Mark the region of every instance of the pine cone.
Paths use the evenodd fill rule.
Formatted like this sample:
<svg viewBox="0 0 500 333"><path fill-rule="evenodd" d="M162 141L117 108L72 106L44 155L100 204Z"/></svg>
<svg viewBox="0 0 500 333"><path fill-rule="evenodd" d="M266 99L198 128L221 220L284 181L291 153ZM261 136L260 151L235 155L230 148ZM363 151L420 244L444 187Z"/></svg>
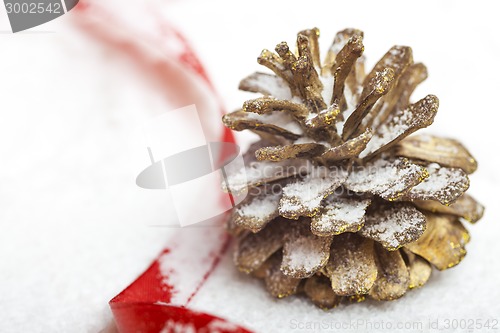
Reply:
<svg viewBox="0 0 500 333"><path fill-rule="evenodd" d="M482 217L484 208L465 192L469 186L468 175L476 170L477 163L467 150L455 140L426 135L407 137L412 133L431 124L438 109L438 98L431 94L413 104L409 102L411 93L427 76L426 67L420 63L414 63L410 46L393 46L368 74L364 73L363 32L348 28L337 34L322 63L319 54L319 29L300 31L297 37L297 53L291 52L285 41L276 46L276 54L264 49L257 61L275 74L255 73L241 80L240 89L263 94L260 98L246 101L241 109L222 117L226 126L237 131L248 129L261 137L244 155L245 167L229 173L225 187L227 191L236 193L248 189L248 196L233 211L227 228L236 236L235 263L240 270L263 279L270 294L279 298L303 292L317 305L324 308L334 307L342 300L359 301L369 297L376 300L392 300L403 296L407 290L425 285L434 266L440 271L457 265L466 254L465 245L469 240L469 234L462 224L461 219L474 223Z"/></svg>

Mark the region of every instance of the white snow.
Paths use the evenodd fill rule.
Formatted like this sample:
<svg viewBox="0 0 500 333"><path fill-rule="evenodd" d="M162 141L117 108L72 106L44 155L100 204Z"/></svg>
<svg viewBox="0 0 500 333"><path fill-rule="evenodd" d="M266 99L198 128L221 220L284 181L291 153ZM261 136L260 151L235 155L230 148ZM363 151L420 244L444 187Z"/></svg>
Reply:
<svg viewBox="0 0 500 333"><path fill-rule="evenodd" d="M330 105L331 99L332 99L334 82L334 77L330 74L329 73L324 75L319 75L320 80L323 85L323 89L321 93L322 95L323 100L327 106Z"/></svg>
<svg viewBox="0 0 500 333"><path fill-rule="evenodd" d="M358 226L363 223L366 209L370 203L370 200L361 200L349 198L339 198L332 195L326 200L322 214L319 214L313 218L314 229L321 233L337 233L343 231L338 229L344 229L350 226Z"/></svg>
<svg viewBox="0 0 500 333"><path fill-rule="evenodd" d="M393 163L383 159L379 159L374 162L363 166L355 167L348 177L345 185L347 188L356 192L367 192L379 195L388 199L394 199L398 197L400 193L408 188L411 184L415 185L419 179L423 176L424 172L423 168L415 164L407 163L402 159L396 159Z"/></svg>
<svg viewBox="0 0 500 333"><path fill-rule="evenodd" d="M258 75L258 76L247 79L246 83L251 86L258 87L260 90L265 91L274 98L284 100L288 100L292 98L291 92L288 86L285 81L281 78L275 75Z"/></svg>
<svg viewBox="0 0 500 333"><path fill-rule="evenodd" d="M281 214L289 214L293 212L304 214L304 212L312 212L319 207L321 201L343 183L347 177L347 173L345 169L330 170L325 167L321 166L319 167L313 167L311 173L307 175L304 179L287 185L283 189L283 196L280 201L280 206L279 210Z"/></svg>
<svg viewBox="0 0 500 333"><path fill-rule="evenodd" d="M320 251L320 247L318 246L319 240L317 237L313 237L309 235L308 237L300 237L285 245L282 263L282 272L285 267L284 273L293 274L297 274L297 272L313 272L325 264L328 257L328 252L324 252Z"/></svg>
<svg viewBox="0 0 500 333"><path fill-rule="evenodd" d="M410 127L408 120L411 119L412 113L408 110L404 110L401 115L395 117L388 123L381 124L372 138L368 143L366 148L360 155L361 159L362 158L391 142L407 131Z"/></svg>
<svg viewBox="0 0 500 333"><path fill-rule="evenodd" d="M296 159L297 160L286 160L278 162L262 161L256 161L252 162L248 165L237 170L231 170L227 172L227 184L223 183L223 189L227 191L228 189L232 192L239 193L247 189L248 185L260 184L266 181L276 180L288 177L308 170L310 165L309 161Z"/></svg>
<svg viewBox="0 0 500 333"><path fill-rule="evenodd" d="M318 143L315 140L306 136L303 136L293 142L295 144L301 144L314 143Z"/></svg>
<svg viewBox="0 0 500 333"><path fill-rule="evenodd" d="M432 163L426 166L426 168L429 173L429 177L419 184L412 189L412 192L435 192L440 191L444 189L449 185L453 186L453 185L462 181L464 173L459 171L460 169L447 168L443 167L436 163Z"/></svg>
<svg viewBox="0 0 500 333"><path fill-rule="evenodd" d="M454 201L468 189L469 185L469 180L466 173L462 170L458 168L452 168L442 167L436 163L430 163L426 168L430 176L409 191L408 196L413 199L430 200L438 200L443 204L447 205Z"/></svg>
<svg viewBox="0 0 500 333"><path fill-rule="evenodd" d="M425 216L410 204L393 204L390 208L384 208L384 210L374 212L366 215L365 224L359 231L361 235L375 240L382 243L386 247L390 249L394 249L417 239L425 231Z"/></svg>
<svg viewBox="0 0 500 333"><path fill-rule="evenodd" d="M303 130L300 126L297 121L295 121L288 113L277 111L269 113L260 115L260 114L249 112L247 114L248 118L258 120L266 124L273 124L277 126L287 130L292 133L299 135L303 134Z"/></svg>
<svg viewBox="0 0 500 333"><path fill-rule="evenodd" d="M279 201L281 196L280 192L275 194L271 194L264 197L259 197L252 200L249 204L240 205L236 210L240 216L251 218L255 218L261 220L265 220L274 215L277 214Z"/></svg>

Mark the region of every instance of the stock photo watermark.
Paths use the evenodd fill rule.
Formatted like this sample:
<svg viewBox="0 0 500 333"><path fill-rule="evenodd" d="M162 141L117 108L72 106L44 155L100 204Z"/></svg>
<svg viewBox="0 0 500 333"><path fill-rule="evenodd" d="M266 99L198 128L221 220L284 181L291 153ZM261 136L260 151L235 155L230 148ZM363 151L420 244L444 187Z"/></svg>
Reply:
<svg viewBox="0 0 500 333"><path fill-rule="evenodd" d="M239 170L244 169L244 163L238 146L230 142L210 142L206 139L198 112L194 104L186 107L167 112L161 116L153 119L144 126L146 139L146 143L151 165L145 168L136 178L136 183L139 187L147 189L168 191L175 207L177 218L181 226L187 226L206 221L225 213L241 202L247 195L246 189L237 193L230 193L223 191L223 183L227 181L227 170Z"/></svg>
<svg viewBox="0 0 500 333"><path fill-rule="evenodd" d="M11 27L13 33L22 31L41 25L57 18L67 13L77 5L78 0L8 0L4 0L4 3Z"/></svg>
<svg viewBox="0 0 500 333"><path fill-rule="evenodd" d="M385 331L396 332L489 332L487 331L496 332L499 330L499 320L494 318L432 318L424 320L414 320L400 321L363 319L359 319L344 321L327 320L319 321L304 321L293 319L288 322L290 331L307 332L321 332L356 331L368 331L381 332Z"/></svg>

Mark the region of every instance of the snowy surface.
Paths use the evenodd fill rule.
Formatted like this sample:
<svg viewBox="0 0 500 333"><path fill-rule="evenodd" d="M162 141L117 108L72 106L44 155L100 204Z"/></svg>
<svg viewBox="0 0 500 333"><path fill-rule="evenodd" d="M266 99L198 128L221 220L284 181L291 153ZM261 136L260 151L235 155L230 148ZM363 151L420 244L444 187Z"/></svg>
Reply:
<svg viewBox="0 0 500 333"><path fill-rule="evenodd" d="M149 161L137 124L168 109L163 93L134 70L134 66L111 51L73 32L67 15L33 30L39 33L10 34L4 10L0 14L1 44L0 155L0 332L97 332L112 319L107 302L142 272L165 245L172 228L154 227L163 223L170 208L168 199L154 191L141 190L135 186L135 177ZM285 38L291 45L298 30L317 25L322 30L321 47L326 50L335 32L346 27L356 27L365 31L365 49L369 68L394 44L412 45L416 61L423 61L429 69L429 78L415 93L415 100L433 92L440 100L440 109L431 130L435 134L458 138L479 160L479 169L471 178L470 193L487 207L485 217L476 226L468 226L472 237L467 256L460 265L445 272L435 272L424 289L411 292L396 302L356 304L325 312L301 298L274 300L269 297L260 282L238 273L228 255L191 305L215 313L260 332L332 332L339 323L346 325L363 320L357 331L369 331L370 325L422 322L424 332L436 319L443 328L447 319L500 320L499 287L500 226L498 208L498 154L491 152L498 125L491 117L498 90L499 21L493 2L477 4L463 1L421 1L404 6L398 1L381 2L336 3L327 8L325 2L309 1L310 11L286 2L255 1L251 2L205 1L161 1L166 16L185 32L204 62L229 110L235 109L254 95L236 91L239 80L258 69L256 58L263 47L271 49ZM471 61L472 47L481 47L481 61ZM308 323L324 323L323 330L305 329Z"/></svg>

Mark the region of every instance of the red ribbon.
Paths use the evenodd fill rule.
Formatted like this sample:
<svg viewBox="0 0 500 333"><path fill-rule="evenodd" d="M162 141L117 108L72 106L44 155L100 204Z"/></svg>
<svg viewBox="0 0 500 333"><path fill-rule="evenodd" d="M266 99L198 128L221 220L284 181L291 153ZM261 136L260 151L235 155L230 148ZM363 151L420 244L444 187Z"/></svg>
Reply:
<svg viewBox="0 0 500 333"><path fill-rule="evenodd" d="M169 304L177 286L165 284L165 278L160 269L160 256L141 276L117 296L111 300L110 304L118 330L122 333L135 333L139 332L148 333L192 332L209 333L252 333L248 330L233 324L213 315L192 310L187 307ZM212 265L203 278L202 282L188 300L190 300L216 267L227 246L227 237L218 254L214 255ZM164 250L164 254L170 250Z"/></svg>
<svg viewBox="0 0 500 333"><path fill-rule="evenodd" d="M190 241L179 241L169 248L164 250L148 269L129 286L109 302L112 310L117 328L122 333L150 333L189 332L212 333L251 333L251 331L226 321L216 316L188 308L189 303L207 280L218 264L222 255L226 252L229 239L223 228L214 227L200 233L201 237L209 237L204 244L207 256L196 261L197 267L196 273L191 273L188 263L180 265L174 260L176 256L190 250ZM80 2L74 13L75 22L82 30L107 46L112 47L132 58L135 64L140 67L145 74L153 76L160 83L165 91L174 91L169 101L181 107L193 103L192 96L174 93L177 91L189 90L189 83L179 76L179 66L185 71L193 74L205 83L218 105L220 113L224 113L223 105L198 58L181 33L163 21L159 20L156 35L137 34L125 21L121 21L98 3L92 2ZM196 274L199 282L184 287L181 282L172 281L169 277L181 274ZM236 142L230 130L221 125L218 141L227 142ZM203 113L205 108L196 102L199 113ZM188 296L178 300L179 291ZM183 228L174 238L182 238ZM167 266L169 274L164 273ZM233 152L222 152L228 154Z"/></svg>

